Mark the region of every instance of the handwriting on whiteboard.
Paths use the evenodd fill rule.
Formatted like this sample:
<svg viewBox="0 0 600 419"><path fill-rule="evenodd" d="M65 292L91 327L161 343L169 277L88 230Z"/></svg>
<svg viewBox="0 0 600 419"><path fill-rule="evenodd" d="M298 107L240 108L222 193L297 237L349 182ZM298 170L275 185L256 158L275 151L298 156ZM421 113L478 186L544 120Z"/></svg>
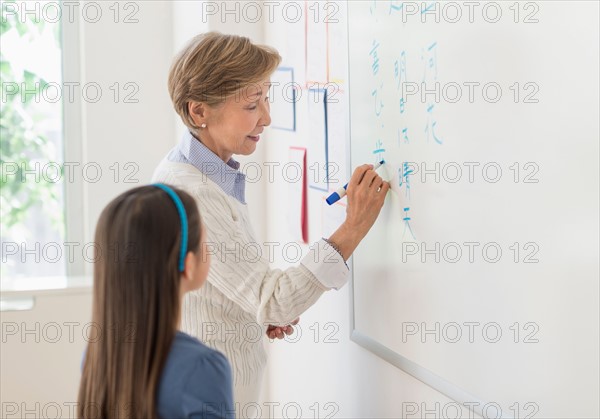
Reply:
<svg viewBox="0 0 600 419"><path fill-rule="evenodd" d="M433 39L416 48L409 48L401 43L393 43L385 37L374 34L369 43L367 62L369 66L369 80L365 80L365 87L369 89L371 101L371 115L374 121L371 151L374 164L381 160L386 160L386 149L391 153L390 147L409 151L411 144L428 143L433 147L443 145L443 129L438 122L439 108L431 95L427 95L425 100L408 103L407 97L415 92L409 91L408 86L418 83L422 86L438 83L438 50L442 45ZM415 214L411 212L411 177L414 172L408 161L394 161L397 172L396 184L405 200L401 208L405 234L415 238L412 222ZM368 3L370 18L378 27L380 20L395 19L402 13L406 2L394 0L390 0L386 3L373 1ZM385 130L385 121L392 122L396 138L388 138L389 128ZM427 12L436 2L423 2L423 11ZM378 8L378 3L384 6Z"/></svg>

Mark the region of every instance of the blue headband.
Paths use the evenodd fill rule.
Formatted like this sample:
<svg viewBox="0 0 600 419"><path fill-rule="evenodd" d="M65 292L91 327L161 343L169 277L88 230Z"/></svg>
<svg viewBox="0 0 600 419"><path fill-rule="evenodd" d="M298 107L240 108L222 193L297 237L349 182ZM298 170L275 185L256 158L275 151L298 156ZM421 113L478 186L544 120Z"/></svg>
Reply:
<svg viewBox="0 0 600 419"><path fill-rule="evenodd" d="M161 189L165 191L172 199L177 209L181 221L182 235L179 260L179 271L182 272L184 271L184 261L187 249L188 233L188 226L186 213L182 202L179 196L168 186L160 183L158 183L151 185Z"/></svg>

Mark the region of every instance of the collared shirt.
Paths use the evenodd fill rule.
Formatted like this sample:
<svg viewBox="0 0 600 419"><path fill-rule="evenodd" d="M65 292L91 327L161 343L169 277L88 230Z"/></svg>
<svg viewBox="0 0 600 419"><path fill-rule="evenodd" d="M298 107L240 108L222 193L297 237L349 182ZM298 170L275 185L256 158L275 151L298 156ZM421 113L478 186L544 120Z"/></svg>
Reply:
<svg viewBox="0 0 600 419"><path fill-rule="evenodd" d="M174 162L191 164L215 183L226 193L235 198L243 204L246 204L245 199L245 174L239 171L240 163L232 158L226 163L198 139L197 139L188 131L183 135L181 140L177 146L171 150L167 157L167 160Z"/></svg>

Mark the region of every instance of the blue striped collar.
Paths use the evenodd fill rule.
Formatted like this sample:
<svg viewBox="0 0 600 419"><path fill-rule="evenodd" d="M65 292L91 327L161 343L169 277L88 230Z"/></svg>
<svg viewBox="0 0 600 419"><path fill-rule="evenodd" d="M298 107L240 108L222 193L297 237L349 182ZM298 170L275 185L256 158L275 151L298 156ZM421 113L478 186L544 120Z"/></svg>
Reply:
<svg viewBox="0 0 600 419"><path fill-rule="evenodd" d="M168 160L172 161L190 163L211 180L221 187L224 192L235 198L243 204L245 204L245 175L239 171L240 163L232 158L226 163L200 141L193 136L190 132L186 132L179 143L168 156Z"/></svg>

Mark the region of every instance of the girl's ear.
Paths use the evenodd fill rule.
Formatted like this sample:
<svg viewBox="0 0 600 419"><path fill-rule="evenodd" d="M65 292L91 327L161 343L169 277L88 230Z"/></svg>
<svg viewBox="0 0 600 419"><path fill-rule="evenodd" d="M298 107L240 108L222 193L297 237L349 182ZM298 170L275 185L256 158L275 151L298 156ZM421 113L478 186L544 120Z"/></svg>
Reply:
<svg viewBox="0 0 600 419"><path fill-rule="evenodd" d="M197 266L197 256L191 251L187 253L184 262L184 270L181 274L182 278L182 282L181 284L185 291L190 291L188 290L194 289L193 284L195 277L195 270Z"/></svg>

